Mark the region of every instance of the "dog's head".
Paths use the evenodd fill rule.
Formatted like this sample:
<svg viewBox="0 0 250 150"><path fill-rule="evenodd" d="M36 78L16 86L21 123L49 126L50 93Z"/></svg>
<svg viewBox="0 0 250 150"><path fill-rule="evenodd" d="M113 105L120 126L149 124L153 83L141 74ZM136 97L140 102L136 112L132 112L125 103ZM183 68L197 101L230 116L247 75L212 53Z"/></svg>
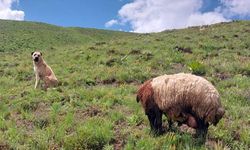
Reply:
<svg viewBox="0 0 250 150"><path fill-rule="evenodd" d="M34 51L36 52L32 52L31 55L34 62L40 62L42 59L42 53L38 51Z"/></svg>

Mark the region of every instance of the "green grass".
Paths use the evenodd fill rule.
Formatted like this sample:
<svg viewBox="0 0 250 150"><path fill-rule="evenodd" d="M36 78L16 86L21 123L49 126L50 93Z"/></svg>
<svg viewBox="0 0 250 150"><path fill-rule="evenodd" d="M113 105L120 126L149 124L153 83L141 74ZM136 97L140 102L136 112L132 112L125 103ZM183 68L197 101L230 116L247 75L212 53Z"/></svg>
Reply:
<svg viewBox="0 0 250 150"><path fill-rule="evenodd" d="M140 34L81 28L65 28L41 23L9 21L0 20L0 149L104 149L108 150L120 148L125 149L224 149L249 149L250 145L250 91L250 68L249 21L242 21L212 25L201 31L199 27L177 30L165 31L160 33L146 34ZM135 94L139 84L150 78L164 74L180 73L179 72L191 73L201 75L214 84L221 96L221 101L226 110L225 116L216 127L210 125L206 144L201 144L188 133L183 133L178 130L174 132L167 132L160 136L155 136L150 133L149 123L140 105L135 101ZM46 61L53 69L62 85L54 89L50 89L46 92L40 89L34 90L35 81L30 53L37 49L41 50ZM166 126L166 117L163 124Z"/></svg>

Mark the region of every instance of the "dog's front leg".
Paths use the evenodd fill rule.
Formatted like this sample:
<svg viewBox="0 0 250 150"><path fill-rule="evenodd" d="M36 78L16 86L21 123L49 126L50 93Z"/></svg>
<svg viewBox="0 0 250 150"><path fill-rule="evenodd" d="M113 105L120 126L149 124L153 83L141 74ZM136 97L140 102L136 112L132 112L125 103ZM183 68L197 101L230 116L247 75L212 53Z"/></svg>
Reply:
<svg viewBox="0 0 250 150"><path fill-rule="evenodd" d="M40 83L40 79L38 74L36 74L36 80L35 84L35 88L36 90L39 83Z"/></svg>

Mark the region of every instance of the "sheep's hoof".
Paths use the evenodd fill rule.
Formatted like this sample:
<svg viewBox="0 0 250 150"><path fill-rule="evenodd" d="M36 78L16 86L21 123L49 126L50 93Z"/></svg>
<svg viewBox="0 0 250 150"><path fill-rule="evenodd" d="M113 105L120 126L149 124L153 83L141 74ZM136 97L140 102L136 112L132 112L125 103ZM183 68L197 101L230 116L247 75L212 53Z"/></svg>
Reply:
<svg viewBox="0 0 250 150"><path fill-rule="evenodd" d="M169 126L167 130L169 131L167 132L176 132L178 130L177 127L174 126L174 125L170 125L172 126Z"/></svg>
<svg viewBox="0 0 250 150"><path fill-rule="evenodd" d="M158 136L163 134L164 133L162 129L152 129L150 133L154 136Z"/></svg>
<svg viewBox="0 0 250 150"><path fill-rule="evenodd" d="M197 142L197 144L205 144L206 140L207 130L197 130L195 135L193 136L196 138Z"/></svg>
<svg viewBox="0 0 250 150"><path fill-rule="evenodd" d="M176 128L172 127L170 128L168 128L168 132L176 132Z"/></svg>
<svg viewBox="0 0 250 150"><path fill-rule="evenodd" d="M206 140L207 139L202 136L196 136L195 144L200 145L201 145L205 144Z"/></svg>

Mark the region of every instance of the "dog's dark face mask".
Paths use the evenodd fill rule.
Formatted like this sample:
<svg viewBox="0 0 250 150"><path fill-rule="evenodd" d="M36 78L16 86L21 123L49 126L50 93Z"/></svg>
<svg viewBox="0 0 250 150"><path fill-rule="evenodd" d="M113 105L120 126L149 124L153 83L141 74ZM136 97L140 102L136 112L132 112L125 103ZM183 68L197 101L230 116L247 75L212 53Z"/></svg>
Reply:
<svg viewBox="0 0 250 150"><path fill-rule="evenodd" d="M39 62L40 58L41 60L42 53L40 52L33 52L31 53L33 61L35 62Z"/></svg>

